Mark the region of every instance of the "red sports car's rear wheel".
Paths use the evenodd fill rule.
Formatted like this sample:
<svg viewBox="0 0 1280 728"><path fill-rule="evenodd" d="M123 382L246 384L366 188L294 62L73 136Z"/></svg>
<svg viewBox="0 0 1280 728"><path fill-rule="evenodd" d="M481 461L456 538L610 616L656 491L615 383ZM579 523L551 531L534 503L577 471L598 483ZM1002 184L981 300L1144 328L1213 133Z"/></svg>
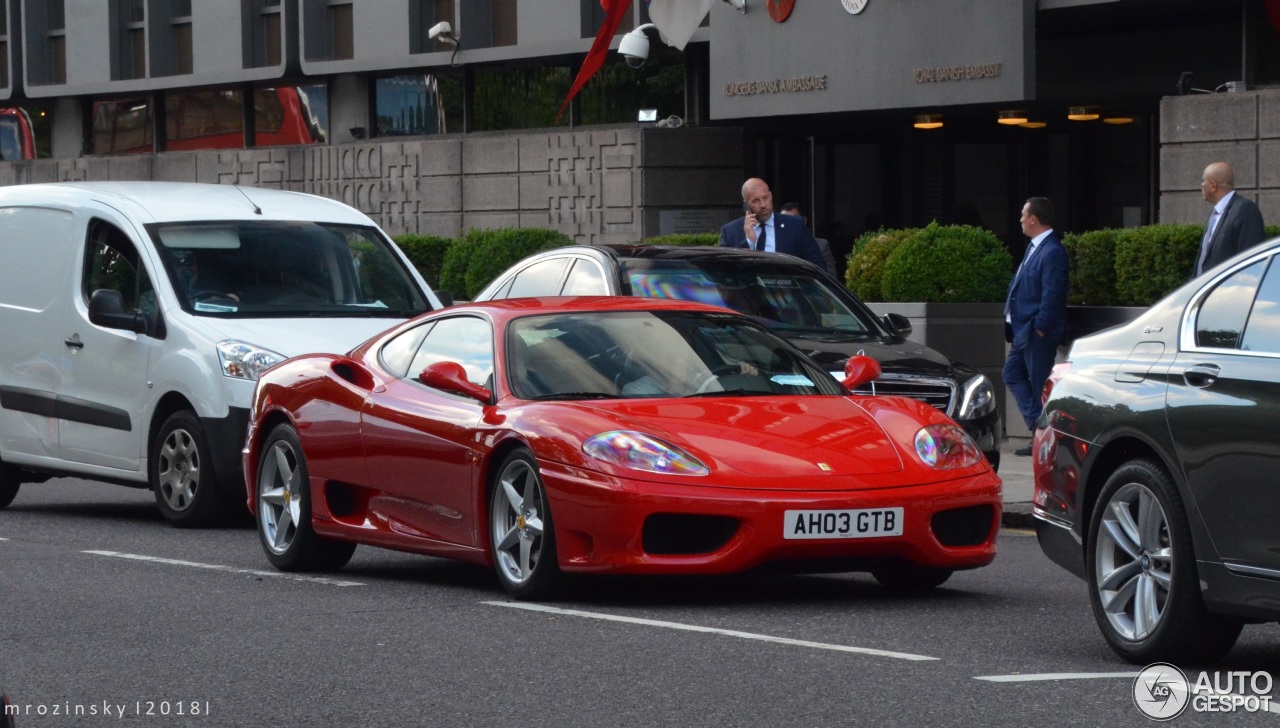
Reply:
<svg viewBox="0 0 1280 728"><path fill-rule="evenodd" d="M349 561L356 547L355 543L335 541L316 536L311 524L311 497L305 458L297 433L291 425L278 425L267 437L259 458L257 493L257 528L262 545L270 562L281 571L327 571L339 569Z"/></svg>
<svg viewBox="0 0 1280 728"><path fill-rule="evenodd" d="M496 475L491 485L490 506L490 539L496 571L503 586L512 596L521 599L546 599L558 588L561 574L557 561L550 509L535 460L529 452L521 450L509 454L495 470Z"/></svg>

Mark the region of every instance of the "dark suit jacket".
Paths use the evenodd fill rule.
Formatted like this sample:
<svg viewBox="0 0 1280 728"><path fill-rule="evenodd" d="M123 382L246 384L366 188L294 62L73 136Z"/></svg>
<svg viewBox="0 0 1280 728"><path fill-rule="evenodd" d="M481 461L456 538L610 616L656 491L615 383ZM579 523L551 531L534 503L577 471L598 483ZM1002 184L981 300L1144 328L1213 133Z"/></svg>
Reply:
<svg viewBox="0 0 1280 728"><path fill-rule="evenodd" d="M827 269L826 263L813 236L806 227L802 219L796 216L774 212L773 231L775 238L773 243L775 252L787 254L807 260L823 270ZM745 215L723 226L720 232L720 247L753 249L752 243L747 242L743 228Z"/></svg>
<svg viewBox="0 0 1280 728"><path fill-rule="evenodd" d="M1264 241L1265 236L1263 219L1256 203L1236 192L1232 196L1222 216L1215 228L1203 266L1193 274L1197 275L1232 257L1238 253Z"/></svg>
<svg viewBox="0 0 1280 728"><path fill-rule="evenodd" d="M1023 262L1022 269L1011 282L1007 300L1011 331L1011 341L1015 346L1024 347L1037 330L1044 332L1045 338L1056 344L1060 344L1065 332L1069 269L1068 255L1056 231L1049 234L1030 257Z"/></svg>

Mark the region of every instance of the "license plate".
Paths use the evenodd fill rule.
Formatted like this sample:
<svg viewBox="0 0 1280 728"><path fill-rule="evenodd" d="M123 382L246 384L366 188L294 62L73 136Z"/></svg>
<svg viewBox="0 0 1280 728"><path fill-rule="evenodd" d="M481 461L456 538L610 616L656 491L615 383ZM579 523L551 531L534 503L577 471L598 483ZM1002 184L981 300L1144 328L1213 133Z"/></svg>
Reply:
<svg viewBox="0 0 1280 728"><path fill-rule="evenodd" d="M787 510L784 514L784 539L835 539L902 536L903 532L903 507L892 508L841 510Z"/></svg>

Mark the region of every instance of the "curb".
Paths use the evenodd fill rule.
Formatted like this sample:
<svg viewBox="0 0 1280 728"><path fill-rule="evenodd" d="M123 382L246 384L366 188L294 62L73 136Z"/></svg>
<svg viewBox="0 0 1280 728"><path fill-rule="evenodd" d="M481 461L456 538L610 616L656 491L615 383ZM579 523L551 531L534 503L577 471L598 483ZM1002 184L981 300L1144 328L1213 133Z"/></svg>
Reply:
<svg viewBox="0 0 1280 728"><path fill-rule="evenodd" d="M1035 519L1031 511L1031 504L1027 502L1009 503L1004 504L1002 515L1002 527L1016 529L1035 530Z"/></svg>

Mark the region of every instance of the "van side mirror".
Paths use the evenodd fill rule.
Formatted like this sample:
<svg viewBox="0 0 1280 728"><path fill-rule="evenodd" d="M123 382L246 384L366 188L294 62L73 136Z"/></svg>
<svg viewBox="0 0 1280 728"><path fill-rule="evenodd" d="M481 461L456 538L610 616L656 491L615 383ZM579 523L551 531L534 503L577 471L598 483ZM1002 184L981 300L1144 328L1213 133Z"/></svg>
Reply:
<svg viewBox="0 0 1280 728"><path fill-rule="evenodd" d="M126 330L141 334L147 331L147 320L141 313L131 312L125 312L122 295L117 291L109 289L97 289L91 294L89 302L89 319L91 323L107 328L120 329Z"/></svg>
<svg viewBox="0 0 1280 728"><path fill-rule="evenodd" d="M881 320L891 334L905 338L909 337L913 329L909 319L904 315L896 313L888 313L883 316Z"/></svg>

